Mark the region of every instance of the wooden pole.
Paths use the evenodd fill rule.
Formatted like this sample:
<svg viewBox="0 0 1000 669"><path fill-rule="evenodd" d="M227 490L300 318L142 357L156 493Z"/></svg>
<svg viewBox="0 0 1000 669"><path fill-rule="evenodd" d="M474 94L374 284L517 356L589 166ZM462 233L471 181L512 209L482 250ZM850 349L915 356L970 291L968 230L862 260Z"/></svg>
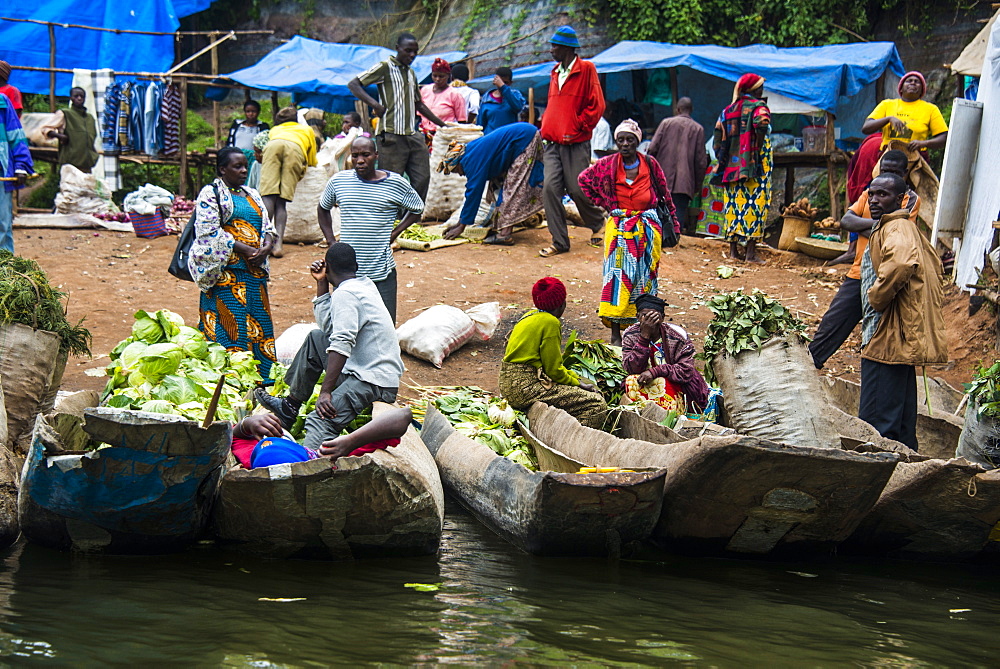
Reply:
<svg viewBox="0 0 1000 669"><path fill-rule="evenodd" d="M220 137L219 103L213 100L212 105L212 116L214 135L214 146L219 149ZM211 57L211 72L213 79L219 74L219 61L217 48L213 48L210 53ZM218 39L219 33L212 33L209 37L209 42L214 42Z"/></svg>
<svg viewBox="0 0 1000 669"><path fill-rule="evenodd" d="M278 105L278 91L271 91L272 115L272 126L276 125L276 116L279 110Z"/></svg>
<svg viewBox="0 0 1000 669"><path fill-rule="evenodd" d="M370 134L374 134L372 126L370 112L367 105L363 102L359 100L355 100L355 109L361 119L361 126L362 130Z"/></svg>
<svg viewBox="0 0 1000 669"><path fill-rule="evenodd" d="M56 112L55 90L56 86L56 75L54 71L56 59L56 51L55 26L51 22L48 26L48 31L50 46L50 54L49 65L53 70L50 74L49 81L50 87L49 98L50 112Z"/></svg>
<svg viewBox="0 0 1000 669"><path fill-rule="evenodd" d="M677 67L673 67L668 69L669 71L672 105L676 109L679 94L678 87ZM673 111L671 110L670 116L674 115Z"/></svg>
<svg viewBox="0 0 1000 669"><path fill-rule="evenodd" d="M535 124L535 101L534 88L529 86L528 93L528 122L533 125Z"/></svg>
<svg viewBox="0 0 1000 669"><path fill-rule="evenodd" d="M188 146L187 141L187 118L188 95L187 89L188 83L186 79L181 79L179 83L180 91L179 145L180 151L180 156L179 195L183 197L187 196L188 177L187 170L188 166L187 153Z"/></svg>
<svg viewBox="0 0 1000 669"><path fill-rule="evenodd" d="M834 116L830 113L826 111L826 149L827 157L828 187L830 203L830 215L836 220L840 220L840 205L837 196L836 167L832 159L832 154L836 147L835 145Z"/></svg>

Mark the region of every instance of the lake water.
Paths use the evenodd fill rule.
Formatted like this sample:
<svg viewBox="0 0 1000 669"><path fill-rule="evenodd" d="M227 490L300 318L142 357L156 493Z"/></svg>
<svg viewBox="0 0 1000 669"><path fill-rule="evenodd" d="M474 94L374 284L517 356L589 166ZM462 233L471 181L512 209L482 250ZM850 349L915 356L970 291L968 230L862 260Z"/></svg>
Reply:
<svg viewBox="0 0 1000 669"><path fill-rule="evenodd" d="M73 556L19 543L5 555L0 580L0 656L5 664L99 665L300 666L437 663L602 666L861 666L894 667L1000 665L1000 586L992 566L832 560L804 564L682 558L655 553L645 560L545 559L524 555L488 531L458 507L449 504L442 550L436 558L337 563L256 560L203 545L182 555L133 558ZM409 583L439 588L423 591L404 586Z"/></svg>

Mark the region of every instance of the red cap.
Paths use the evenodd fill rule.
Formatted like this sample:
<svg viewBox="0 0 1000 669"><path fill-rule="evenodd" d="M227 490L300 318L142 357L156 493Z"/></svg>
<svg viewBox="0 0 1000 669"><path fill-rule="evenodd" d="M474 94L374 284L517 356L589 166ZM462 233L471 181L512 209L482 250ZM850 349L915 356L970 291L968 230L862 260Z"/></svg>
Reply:
<svg viewBox="0 0 1000 669"><path fill-rule="evenodd" d="M536 282L533 287L531 292L533 302L536 308L546 311L554 311L566 301L567 292L565 286L559 279L552 277L544 277Z"/></svg>

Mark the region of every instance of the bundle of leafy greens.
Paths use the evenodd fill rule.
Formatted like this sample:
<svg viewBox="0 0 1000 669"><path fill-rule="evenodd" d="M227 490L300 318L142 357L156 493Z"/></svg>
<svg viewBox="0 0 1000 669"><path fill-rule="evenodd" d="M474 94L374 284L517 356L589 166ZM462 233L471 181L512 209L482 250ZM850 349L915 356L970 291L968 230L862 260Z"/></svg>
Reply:
<svg viewBox="0 0 1000 669"><path fill-rule="evenodd" d="M514 424L519 415L503 399L494 397L477 387L458 387L443 395L437 395L434 401L436 406L458 432L489 447L498 454L526 467L533 471L537 470L537 463L533 449L518 431Z"/></svg>
<svg viewBox="0 0 1000 669"><path fill-rule="evenodd" d="M745 350L758 350L763 343L776 336L780 337L796 333L804 341L810 340L803 333L806 325L793 315L788 308L759 290L754 290L750 296L740 291L716 295L705 303L714 316L708 327L703 353L697 357L707 361L706 370L706 380L710 384L716 383L711 361L719 354L733 356Z"/></svg>
<svg viewBox="0 0 1000 669"><path fill-rule="evenodd" d="M205 418L210 401L220 377L225 375L225 382L215 416L217 420L238 421L249 409L249 396L253 388L263 380L257 370L258 363L250 351L229 352L219 344L207 341L201 332L185 325L183 318L165 309L151 314L140 309L135 315L131 336L119 343L110 354L112 361L105 370L109 378L100 403L105 406L177 415L199 421Z"/></svg>
<svg viewBox="0 0 1000 669"><path fill-rule="evenodd" d="M55 333L61 340L60 351L80 355L90 355L91 333L81 325L83 319L74 326L67 321L63 300L67 295L49 285L48 277L35 261L17 256L6 250L0 250L0 325L16 323Z"/></svg>
<svg viewBox="0 0 1000 669"><path fill-rule="evenodd" d="M581 340L575 330L570 334L564 349L563 362L565 367L594 384L599 390L609 405L618 405L624 392L624 381L626 376L622 362L621 348L609 345L601 340Z"/></svg>
<svg viewBox="0 0 1000 669"><path fill-rule="evenodd" d="M988 367L978 366L974 373L972 382L964 385L970 400L976 402L978 408L977 412L979 417L985 417L1000 418L1000 359Z"/></svg>

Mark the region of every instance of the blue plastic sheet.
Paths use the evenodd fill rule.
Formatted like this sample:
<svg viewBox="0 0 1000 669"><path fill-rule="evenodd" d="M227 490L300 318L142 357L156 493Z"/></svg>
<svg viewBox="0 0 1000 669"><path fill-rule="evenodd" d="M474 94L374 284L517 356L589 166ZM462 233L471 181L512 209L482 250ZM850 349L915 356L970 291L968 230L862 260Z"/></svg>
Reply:
<svg viewBox="0 0 1000 669"><path fill-rule="evenodd" d="M684 45L639 41L624 41L598 54L591 59L599 74L659 68L684 67L733 82L746 72L752 72L765 77L768 90L833 113L837 110L839 98L853 96L877 80L887 69L901 77L906 71L894 44L890 42L877 42L810 47L780 48L768 45L753 45L737 48L708 45ZM515 84L536 86L547 80L554 63L546 62L513 70ZM487 84L493 79L491 74L473 80L474 84Z"/></svg>
<svg viewBox="0 0 1000 669"><path fill-rule="evenodd" d="M4 2L2 16L115 29L172 33L179 28L178 18L207 8L213 0L46 0L42 2ZM168 35L158 36L108 32L57 26L55 30L56 52L55 67L92 69L105 68L122 71L159 73L169 69L174 59L174 36ZM5 21L0 20L0 58L16 66L50 67L48 26L39 24ZM45 93L49 91L49 72L13 70L10 83L25 93ZM56 75L56 93L67 96L73 75L61 73Z"/></svg>
<svg viewBox="0 0 1000 669"><path fill-rule="evenodd" d="M292 93L297 104L339 113L354 110L354 97L347 88L348 82L375 64L396 53L388 48L368 45L327 43L296 36L290 41L275 49L253 66L239 70L228 75L233 80L250 87ZM440 57L451 62L465 58L467 54L463 52L449 52L442 54L418 56L412 65L419 81L428 76L434 59Z"/></svg>

